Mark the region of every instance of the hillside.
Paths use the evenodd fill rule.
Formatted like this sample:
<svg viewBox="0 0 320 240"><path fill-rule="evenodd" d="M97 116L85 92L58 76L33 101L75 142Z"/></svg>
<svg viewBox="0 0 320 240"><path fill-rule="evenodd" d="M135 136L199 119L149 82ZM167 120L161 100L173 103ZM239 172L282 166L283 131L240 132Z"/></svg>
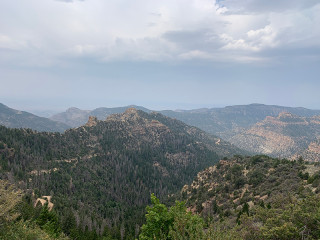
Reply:
<svg viewBox="0 0 320 240"><path fill-rule="evenodd" d="M267 116L276 117L281 113L285 112L304 117L310 117L320 115L320 110L313 110L300 107L288 107L272 105L256 104L251 104L247 105L239 105L229 106L222 108L212 108L210 109L206 108L190 110L169 110L157 111L166 116L180 120L191 126L195 126L207 132L221 137L227 140L239 132L250 127L258 122L264 120ZM100 120L104 120L111 114L118 113L122 113L127 109L131 107L150 113L152 111L143 107L131 105L131 106L112 108L107 108L103 107L92 110L81 110L77 108L70 108L65 112L57 114L51 117L52 120L59 121L74 127L84 125L89 116L95 116Z"/></svg>
<svg viewBox="0 0 320 240"><path fill-rule="evenodd" d="M94 116L98 118L98 120L105 120L109 115L113 114L122 113L129 108L134 108L150 113L151 111L143 107L132 105L129 106L112 108L101 107L93 110L83 110L73 107L68 109L64 112L56 114L50 117L51 120L57 121L68 125L72 127L77 127L81 126L85 124L89 116Z"/></svg>
<svg viewBox="0 0 320 240"><path fill-rule="evenodd" d="M113 236L119 236L120 232L125 230L127 238L131 240L135 232L134 228L142 223L145 206L149 203L150 193L153 192L163 199L169 194L174 193L186 183L191 181L197 172L214 163L223 156L244 152L218 138L210 136L197 128L188 126L180 121L168 118L158 113L149 114L135 109L128 109L125 113L112 115L108 117L106 121L101 121L92 116L85 126L68 130L63 134L55 133L39 133L28 130L11 129L0 127L0 163L1 178L14 179L19 180L20 187L34 189L36 196L51 196L56 211L62 216L67 209L73 209L74 214L81 226L90 230L94 229L101 232L106 225Z"/></svg>
<svg viewBox="0 0 320 240"><path fill-rule="evenodd" d="M320 116L308 117L301 117L288 113L281 113L276 117L267 117L262 121L257 123L246 131L240 133L229 139L231 143L235 144L239 147L255 153L261 153L283 158L291 158L293 159L301 156L310 161L320 161L320 147L319 143L320 135Z"/></svg>
<svg viewBox="0 0 320 240"><path fill-rule="evenodd" d="M207 220L214 230L229 234L230 239L318 239L320 228L319 218L320 168L319 164L304 163L303 161L292 161L275 159L261 155L252 157L236 157L229 159L221 160L218 164L198 173L192 184L184 186L181 192L181 198L185 200L189 210L195 213L200 213L203 218ZM230 235L238 237L231 238Z"/></svg>
<svg viewBox="0 0 320 240"><path fill-rule="evenodd" d="M34 130L41 131L58 132L62 132L69 128L71 127L63 123L54 121L43 117L39 117L33 114L26 112L13 109L10 108L0 103L0 125L2 125L11 128L30 128Z"/></svg>
<svg viewBox="0 0 320 240"><path fill-rule="evenodd" d="M201 109L190 110L172 111L162 111L161 113L167 116L178 119L190 125L195 126L209 133L219 136L228 141L232 137L238 133L249 128L253 125L265 119L267 116L276 117L282 112L288 112L298 116L309 117L320 115L320 110L312 110L300 107L296 108L272 105L256 104L252 104L248 105L242 105L228 106L223 108Z"/></svg>
<svg viewBox="0 0 320 240"><path fill-rule="evenodd" d="M229 106L222 108L214 108L208 109L206 108L190 110L169 110L157 111L166 116L180 120L191 126L195 126L207 132L221 137L226 140L233 136L240 131L248 128L269 116L277 117L282 112L288 112L300 116L308 117L320 115L320 110L312 110L300 107L296 108L272 105L255 104L241 105ZM122 113L127 109L131 107L150 113L151 110L138 106L131 105L131 106L112 108L107 108L103 107L92 110L82 110L75 108L70 108L65 112L57 114L51 117L52 120L59 121L73 127L84 125L89 116L95 116L100 120L105 120L108 115L116 113Z"/></svg>

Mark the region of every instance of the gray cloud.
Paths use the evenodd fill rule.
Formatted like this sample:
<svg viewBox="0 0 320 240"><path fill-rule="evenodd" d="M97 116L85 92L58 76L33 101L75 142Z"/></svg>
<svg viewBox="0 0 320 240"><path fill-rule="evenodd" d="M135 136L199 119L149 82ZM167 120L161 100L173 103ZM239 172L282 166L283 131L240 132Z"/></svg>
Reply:
<svg viewBox="0 0 320 240"><path fill-rule="evenodd" d="M68 2L71 3L69 2L82 1L86 1L84 0L55 0L53 1L64 2Z"/></svg>
<svg viewBox="0 0 320 240"><path fill-rule="evenodd" d="M74 2L67 7L54 1L46 2L35 0L22 0L19 8L12 2L0 2L0 48L2 52L0 59L3 63L43 66L60 64L62 59L90 58L96 61L117 61L121 60L140 61L178 61L203 58L210 61L233 62L241 61L250 62L267 60L270 64L270 58L277 57L276 51L290 55L290 49L294 52L296 48L305 49L306 57L311 53L307 49L319 47L320 29L320 5L315 4L319 1L309 0L291 0L275 1L245 0L241 1L231 0L220 1L216 4L211 0L165 0L161 1L151 0L147 4L145 0L130 1L104 0L89 1L69 0L59 0L65 2Z"/></svg>
<svg viewBox="0 0 320 240"><path fill-rule="evenodd" d="M216 50L223 46L223 44L221 40L216 32L210 29L198 29L200 30L192 31L170 31L163 34L162 37L167 40L173 43L181 49L190 51L192 50L211 51Z"/></svg>
<svg viewBox="0 0 320 240"><path fill-rule="evenodd" d="M312 7L320 3L318 0L268 0L264 1L258 0L240 0L242 1L234 0L220 0L219 5L227 7L231 11L228 13L252 13L279 12L297 9L304 9Z"/></svg>

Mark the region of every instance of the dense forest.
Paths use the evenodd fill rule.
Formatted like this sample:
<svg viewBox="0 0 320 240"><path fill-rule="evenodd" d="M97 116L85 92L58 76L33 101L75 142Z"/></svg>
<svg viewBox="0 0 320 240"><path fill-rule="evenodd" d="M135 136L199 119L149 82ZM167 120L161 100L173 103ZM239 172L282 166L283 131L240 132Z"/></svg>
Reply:
<svg viewBox="0 0 320 240"><path fill-rule="evenodd" d="M262 155L247 157L240 155L246 153L219 138L209 135L198 129L157 113L147 113L129 108L125 113L112 115L105 121L100 121L91 116L86 126L68 130L64 133L37 132L29 129L11 129L0 126L0 229L0 239L177 239L317 239L320 233L319 199L320 185L320 164L306 162L301 158L294 161L272 158Z"/></svg>
<svg viewBox="0 0 320 240"><path fill-rule="evenodd" d="M77 227L82 231L94 232L99 236L104 234L117 239L131 239L138 236L139 228L144 221L145 206L150 203L150 194L154 193L165 201L169 201L168 197L177 192L185 183L190 183L199 171L213 164L224 155L231 155L242 151L229 144L209 135L194 127L190 127L179 121L171 119L157 113L149 114L129 108L124 114L111 115L106 121L98 121L95 117L90 119L86 126L68 130L64 134L56 133L36 132L26 129L11 129L0 127L0 175L2 179L18 183L19 188L27 192L30 199L34 201L45 196L49 196L57 216L61 221L71 214L75 220Z"/></svg>
<svg viewBox="0 0 320 240"><path fill-rule="evenodd" d="M221 160L218 164L199 173L191 185L186 185L179 194L174 197L176 199L181 198L185 201L176 201L166 205L162 203L155 195L151 193L151 205L147 206L144 222L141 228L137 226L137 234L130 239L168 239L172 240L185 239L196 240L251 239L318 239L320 232L320 168L319 164L305 162L301 159L294 161L276 159L265 156L244 157L238 156L229 159ZM24 192L6 181L1 180L0 189L0 221L0 239L121 239L125 238L124 229L120 224L120 233L112 235L112 230L107 225L100 234L78 224L78 219L70 209L61 218L54 209L50 211L47 204L34 207L32 194ZM236 176L240 176L241 181L237 180Z"/></svg>

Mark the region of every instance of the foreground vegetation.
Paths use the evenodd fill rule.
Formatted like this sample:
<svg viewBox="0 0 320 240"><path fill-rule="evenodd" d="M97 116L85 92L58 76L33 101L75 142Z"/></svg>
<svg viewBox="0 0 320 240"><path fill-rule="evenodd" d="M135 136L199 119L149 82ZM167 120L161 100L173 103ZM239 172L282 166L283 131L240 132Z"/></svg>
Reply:
<svg viewBox="0 0 320 240"><path fill-rule="evenodd" d="M320 233L320 195L308 196L302 199L298 199L291 194L274 202L272 206L266 207L262 205L257 206L249 210L244 207L241 211L246 214L241 215L237 224L233 226L230 223L229 218L219 222L210 221L206 221L200 215L194 214L187 210L184 202L178 202L173 206L169 208L159 202L155 196L152 196L152 207L148 207L148 212L146 215L146 222L142 227L139 239L144 240L158 239L161 240L167 239L174 240L180 240L185 239L196 240L253 239L277 240L312 239L319 239Z"/></svg>
<svg viewBox="0 0 320 240"><path fill-rule="evenodd" d="M135 226L136 236L131 238L144 240L159 239L177 240L188 239L192 240L247 239L277 239L281 240L290 239L320 239L320 165L306 163L301 159L297 161L280 160L263 156L245 157L237 156L231 159L222 160L215 167L216 172L209 168L199 173L192 184L184 187L180 194L172 198L181 198L185 201L177 201L173 204L165 205L152 193L151 198L151 205L147 207L144 224ZM32 193L21 191L7 181L0 180L0 239L95 239L99 240L126 239L124 225L114 226L119 230L114 230L107 225L100 231L90 230L87 226L83 227L74 209L67 211L62 215L57 214L54 209L50 211L47 205L34 207L35 198ZM256 196L263 196L262 200ZM242 179L240 184L238 179Z"/></svg>
<svg viewBox="0 0 320 240"><path fill-rule="evenodd" d="M141 229L140 239L168 239L172 240L189 239L245 239L270 240L319 239L320 233L320 167L318 163L306 163L301 157L296 161L281 160L262 155L250 157L235 156L230 159L225 158L216 165L198 173L192 184L184 186L179 197L186 202L177 201L173 207L166 207L152 194L152 206L147 208L146 222Z"/></svg>

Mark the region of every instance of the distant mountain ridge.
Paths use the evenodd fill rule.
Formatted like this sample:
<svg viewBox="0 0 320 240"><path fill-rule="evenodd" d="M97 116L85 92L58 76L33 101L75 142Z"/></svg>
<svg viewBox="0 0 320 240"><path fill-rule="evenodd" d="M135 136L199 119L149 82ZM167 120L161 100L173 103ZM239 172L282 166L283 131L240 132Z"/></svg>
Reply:
<svg viewBox="0 0 320 240"><path fill-rule="evenodd" d="M12 128L28 128L39 131L60 132L62 132L69 128L71 127L63 123L51 120L47 118L37 116L33 114L23 111L16 110L8 107L0 102L0 125L1 125Z"/></svg>
<svg viewBox="0 0 320 240"><path fill-rule="evenodd" d="M251 127L249 129L238 134L229 139L231 143L232 143L239 147L255 153L261 153L284 158L296 159L299 155L310 161L320 161L320 116L306 117L302 117L289 113L284 112L275 117L268 116L264 120L257 123Z"/></svg>
<svg viewBox="0 0 320 240"><path fill-rule="evenodd" d="M319 161L319 151L320 153L319 136L315 133L319 132L319 125L312 124L312 127L304 127L304 131L299 130L303 125L293 128L289 135L282 129L273 125L274 129L269 129L267 133L263 126L263 122L266 123L266 119L275 121L278 116L284 112L288 113L301 118L311 118L320 115L320 110L312 110L300 107L296 108L272 105L254 104L249 105L238 105L221 108L185 110L173 110L158 111L163 115L180 120L189 125L197 127L224 140L229 141L233 144L250 152L254 152L260 154L269 154L275 157L287 157L291 158L300 155L305 157L311 161ZM59 126L55 126L57 123L44 118L40 118L30 114L34 120L30 121L30 117L21 118L19 124L15 122L19 117L19 111L14 112L12 119L5 118L7 121L6 126L17 127L27 127L41 131L62 131L69 127L66 126L77 127L81 126L86 123L89 116L93 116L100 120L104 120L109 116L113 114L120 114L133 107L151 114L151 110L140 106L130 105L130 106L111 108L99 108L92 110L83 110L76 108L70 108L65 112L57 114L51 117L51 120L60 122L63 127ZM266 136L258 135L253 136L252 131L263 132ZM265 139L268 135L269 139ZM257 130L259 126L260 130Z"/></svg>
<svg viewBox="0 0 320 240"><path fill-rule="evenodd" d="M229 106L222 108L205 108L190 110L170 110L156 111L166 116L180 120L189 125L195 126L211 134L217 135L226 140L228 140L239 132L245 130L258 122L263 120L268 116L276 117L282 112L289 112L299 116L308 117L320 115L320 110L315 110L299 107L288 107L272 105L256 104L252 104L248 105L241 105ZM150 113L152 110L139 106L131 105L131 106L112 108L98 108L90 111L77 109L77 112L80 116L73 114L72 108L62 113L54 115L49 119L62 122L73 127L77 127L84 124L90 115L95 116L100 120L104 120L109 115L115 113L120 113L131 107Z"/></svg>
<svg viewBox="0 0 320 240"><path fill-rule="evenodd" d="M132 105L128 105L130 106L121 107L109 108L103 107L97 108L93 110L82 110L78 108L73 107L68 109L64 112L56 114L50 117L51 120L58 121L68 125L72 127L78 127L86 123L86 122L89 117L90 116L94 116L98 118L98 120L105 120L109 115L113 114L122 113L126 111L127 109L131 108L135 108L143 111L149 113L152 111L148 109L140 106Z"/></svg>
<svg viewBox="0 0 320 240"><path fill-rule="evenodd" d="M178 111L180 112L172 111L161 111L161 113L167 116L179 119L192 126L196 126L205 131L219 136L228 141L232 137L238 133L250 127L258 122L264 120L268 116L277 117L282 112L287 112L304 117L308 117L320 115L320 110L312 110L300 107L287 107L274 105L254 104L248 105L241 105L229 106L222 108L201 109Z"/></svg>

